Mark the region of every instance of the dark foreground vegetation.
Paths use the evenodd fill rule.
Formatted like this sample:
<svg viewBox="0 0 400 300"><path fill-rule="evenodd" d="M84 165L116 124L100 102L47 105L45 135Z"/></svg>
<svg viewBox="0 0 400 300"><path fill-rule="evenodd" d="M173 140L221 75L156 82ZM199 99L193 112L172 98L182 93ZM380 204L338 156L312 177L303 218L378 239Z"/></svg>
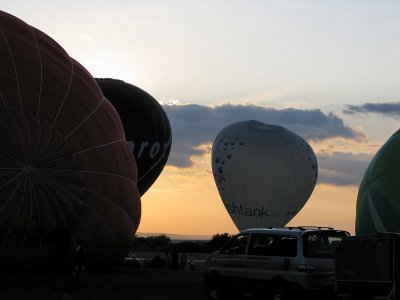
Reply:
<svg viewBox="0 0 400 300"><path fill-rule="evenodd" d="M172 251L190 253L188 252L205 253L211 253L221 248L221 247L233 236L227 233L220 234L218 233L213 235L211 239L207 241L173 241L167 236L163 234L161 235L145 237L141 237L135 236L132 246L133 250L141 251L146 250L154 251L155 250L163 252L170 252Z"/></svg>

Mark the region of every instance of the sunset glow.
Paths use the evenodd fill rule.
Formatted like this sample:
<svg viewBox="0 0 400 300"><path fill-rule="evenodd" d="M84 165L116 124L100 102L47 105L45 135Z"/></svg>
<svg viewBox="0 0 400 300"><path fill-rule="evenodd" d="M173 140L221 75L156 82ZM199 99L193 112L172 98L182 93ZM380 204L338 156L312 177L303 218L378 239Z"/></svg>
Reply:
<svg viewBox="0 0 400 300"><path fill-rule="evenodd" d="M138 232L201 235L238 231L229 216L218 194L211 169L211 149L214 138L223 127L234 122L253 119L269 124L281 125L304 138L313 148L317 158L319 170L317 184L308 202L288 225L309 225L330 226L354 232L355 214L358 189L366 168L377 151L399 127L400 109L400 45L398 34L400 27L400 2L391 0L344 1L280 0L256 1L185 1L181 0L153 1L83 1L71 0L67 3L44 0L3 0L0 8L48 34L95 77L106 77L120 79L143 89L161 103L170 121L172 130L172 147L168 162L157 181L142 197L142 215Z"/></svg>

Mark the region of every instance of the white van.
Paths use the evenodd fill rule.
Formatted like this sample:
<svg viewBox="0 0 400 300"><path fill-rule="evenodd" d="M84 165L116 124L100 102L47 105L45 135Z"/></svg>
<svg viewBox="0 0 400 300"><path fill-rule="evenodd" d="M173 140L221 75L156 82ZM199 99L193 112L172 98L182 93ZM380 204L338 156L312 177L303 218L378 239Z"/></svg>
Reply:
<svg viewBox="0 0 400 300"><path fill-rule="evenodd" d="M203 274L209 297L213 299L221 299L231 292L241 292L251 294L261 291L267 291L275 299L285 299L295 291L325 290L334 291L334 251L344 236L349 236L349 232L328 227L314 227L304 226L302 227L272 228L258 228L244 230L234 237L220 250L208 256L205 262Z"/></svg>

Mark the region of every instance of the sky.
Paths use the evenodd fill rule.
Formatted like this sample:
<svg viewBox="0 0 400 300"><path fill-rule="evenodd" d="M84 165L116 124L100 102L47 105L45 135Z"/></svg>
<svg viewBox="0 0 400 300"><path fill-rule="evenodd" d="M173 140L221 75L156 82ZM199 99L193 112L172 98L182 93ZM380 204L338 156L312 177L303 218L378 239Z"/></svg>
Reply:
<svg viewBox="0 0 400 300"><path fill-rule="evenodd" d="M288 225L310 225L329 226L354 232L355 213L358 189L366 168L376 152L399 127L400 109L400 39L398 33L400 29L400 2L393 0L205 0L199 1L177 0L52 1L40 0L1 0L0 8L48 34L95 77L106 77L120 79L144 89L162 104L170 120L173 137L171 153L166 167L156 182L142 198L142 217L138 232L169 233L192 235L210 235L223 232L236 233L236 228L225 209L218 193L211 170L211 148L213 140L222 128L233 122L255 119L265 123L283 126L306 139L315 151L319 167L318 183L307 203Z"/></svg>

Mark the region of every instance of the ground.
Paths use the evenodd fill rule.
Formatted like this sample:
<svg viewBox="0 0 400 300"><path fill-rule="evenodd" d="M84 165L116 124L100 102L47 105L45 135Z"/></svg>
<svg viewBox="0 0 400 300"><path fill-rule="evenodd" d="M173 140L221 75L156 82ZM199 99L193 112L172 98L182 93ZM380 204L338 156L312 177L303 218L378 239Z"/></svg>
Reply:
<svg viewBox="0 0 400 300"><path fill-rule="evenodd" d="M0 270L0 300L17 300L28 299L47 300L51 299L64 300L123 300L127 299L138 300L207 300L206 288L203 281L202 270L205 255L195 255L199 259L194 271L190 270L188 264L184 269L174 270L167 267L163 269L152 269L149 257L145 258L139 253L144 263L142 268L115 267L107 270L95 270L88 268L84 275L78 275L74 276L72 270L68 272L34 271L12 271ZM242 300L251 300L266 299L266 297L253 297L236 294L230 295L229 299ZM317 299L327 299L318 297Z"/></svg>
<svg viewBox="0 0 400 300"><path fill-rule="evenodd" d="M82 276L74 276L70 273L38 272L4 272L0 273L0 299L59 299L63 300L82 299L109 299L162 300L175 299L202 300L207 299L201 271L158 269L127 269L122 268L109 271L88 272Z"/></svg>

